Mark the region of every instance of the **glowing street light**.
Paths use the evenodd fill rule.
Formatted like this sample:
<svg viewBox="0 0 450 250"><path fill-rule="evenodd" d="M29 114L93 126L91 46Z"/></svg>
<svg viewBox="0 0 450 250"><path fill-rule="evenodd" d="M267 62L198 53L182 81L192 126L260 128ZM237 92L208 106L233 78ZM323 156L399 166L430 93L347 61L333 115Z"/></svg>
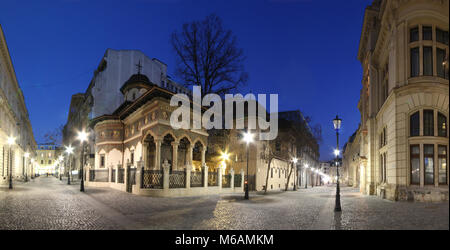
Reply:
<svg viewBox="0 0 450 250"><path fill-rule="evenodd" d="M78 139L80 142L81 148L80 152L81 156L81 165L80 170L81 174L80 191L83 192L84 192L84 153L85 143L88 139L88 135L90 135L84 130L83 130L78 133L77 141Z"/></svg>
<svg viewBox="0 0 450 250"><path fill-rule="evenodd" d="M249 131L248 131L243 134L243 140L247 145L246 149L247 157L247 170L245 184L245 199L249 199L249 193L248 178L249 156L249 144L253 142L254 140L254 135Z"/></svg>

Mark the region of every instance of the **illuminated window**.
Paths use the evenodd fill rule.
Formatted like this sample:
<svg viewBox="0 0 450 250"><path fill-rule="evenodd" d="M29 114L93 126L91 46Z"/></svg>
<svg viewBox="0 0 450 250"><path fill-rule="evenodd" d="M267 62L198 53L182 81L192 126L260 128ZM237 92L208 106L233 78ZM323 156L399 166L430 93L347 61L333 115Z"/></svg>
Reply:
<svg viewBox="0 0 450 250"><path fill-rule="evenodd" d="M447 117L441 113L438 113L438 136L441 137L447 137Z"/></svg>
<svg viewBox="0 0 450 250"><path fill-rule="evenodd" d="M429 185L434 184L434 145L424 145L424 164L425 180L425 184Z"/></svg>
<svg viewBox="0 0 450 250"><path fill-rule="evenodd" d="M411 174L411 179L410 177L411 184L420 184L420 149L419 145L411 145L410 150L410 154Z"/></svg>

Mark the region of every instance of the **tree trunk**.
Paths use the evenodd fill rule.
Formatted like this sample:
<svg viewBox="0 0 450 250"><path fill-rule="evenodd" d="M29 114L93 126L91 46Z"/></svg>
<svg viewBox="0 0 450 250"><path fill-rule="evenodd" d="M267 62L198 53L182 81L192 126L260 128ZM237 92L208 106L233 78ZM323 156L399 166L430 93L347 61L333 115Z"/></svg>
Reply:
<svg viewBox="0 0 450 250"><path fill-rule="evenodd" d="M293 167L294 164L293 163L289 173L286 185L285 191L289 190L288 189L290 177L292 173Z"/></svg>
<svg viewBox="0 0 450 250"><path fill-rule="evenodd" d="M268 192L267 191L268 186L268 182L270 170L271 163L273 159L273 157L270 157L268 165L267 173L266 177L266 181L264 193Z"/></svg>

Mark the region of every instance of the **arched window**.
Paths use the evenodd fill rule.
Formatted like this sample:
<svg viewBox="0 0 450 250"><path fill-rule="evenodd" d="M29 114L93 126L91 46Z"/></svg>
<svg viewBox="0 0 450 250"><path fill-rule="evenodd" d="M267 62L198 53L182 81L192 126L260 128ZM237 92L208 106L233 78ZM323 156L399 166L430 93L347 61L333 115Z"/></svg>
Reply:
<svg viewBox="0 0 450 250"><path fill-rule="evenodd" d="M447 137L447 118L444 114L440 113L438 113L438 136L441 137Z"/></svg>
<svg viewBox="0 0 450 250"><path fill-rule="evenodd" d="M423 134L425 136L434 136L434 111L432 110L424 110L423 113L423 127L424 125Z"/></svg>
<svg viewBox="0 0 450 250"><path fill-rule="evenodd" d="M420 134L420 114L418 110L417 112L411 115L410 118L410 136L419 136Z"/></svg>

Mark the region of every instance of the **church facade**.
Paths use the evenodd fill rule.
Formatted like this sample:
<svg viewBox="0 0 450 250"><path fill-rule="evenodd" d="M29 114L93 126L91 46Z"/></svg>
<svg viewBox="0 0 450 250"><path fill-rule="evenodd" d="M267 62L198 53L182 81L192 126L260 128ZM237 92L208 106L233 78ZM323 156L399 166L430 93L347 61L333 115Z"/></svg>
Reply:
<svg viewBox="0 0 450 250"><path fill-rule="evenodd" d="M372 6L366 7L358 54L363 70L362 88L358 108L361 114L361 124L343 157L352 161L348 171L352 179L351 184L359 187L362 193L381 197L392 200L436 201L448 199L449 172L448 167L448 134L449 100L448 59L449 1L386 1L374 0ZM354 147L359 144L359 150Z"/></svg>

